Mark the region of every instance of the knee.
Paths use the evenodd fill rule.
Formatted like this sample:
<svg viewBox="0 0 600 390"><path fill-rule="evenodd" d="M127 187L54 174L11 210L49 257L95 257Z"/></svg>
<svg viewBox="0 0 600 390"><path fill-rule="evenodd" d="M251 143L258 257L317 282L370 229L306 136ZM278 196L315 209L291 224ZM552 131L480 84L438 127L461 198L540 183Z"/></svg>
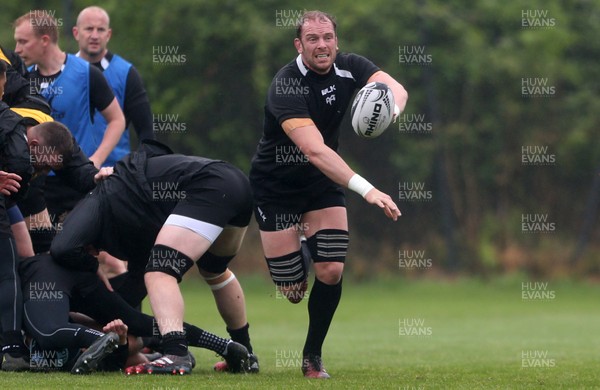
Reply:
<svg viewBox="0 0 600 390"><path fill-rule="evenodd" d="M82 246L78 248L68 244L67 240L63 239L61 235L55 236L50 245L50 253L54 259L59 260L59 261L65 258L72 258L80 255L83 250Z"/></svg>
<svg viewBox="0 0 600 390"><path fill-rule="evenodd" d="M148 262L145 269L145 279L146 283L158 280L165 280L164 277L174 278L179 283L180 283L184 274L193 266L194 262L192 259L183 253L164 245L157 244L152 248L149 261Z"/></svg>
<svg viewBox="0 0 600 390"><path fill-rule="evenodd" d="M348 231L337 229L324 229L318 231L312 236L307 238L307 244L314 262L315 276L322 282L326 284L333 285L337 284L341 280L347 253L349 238Z"/></svg>
<svg viewBox="0 0 600 390"><path fill-rule="evenodd" d="M339 262L326 262L322 263L314 263L315 274L316 278L325 284L332 285L338 284L342 277L343 272L344 264Z"/></svg>

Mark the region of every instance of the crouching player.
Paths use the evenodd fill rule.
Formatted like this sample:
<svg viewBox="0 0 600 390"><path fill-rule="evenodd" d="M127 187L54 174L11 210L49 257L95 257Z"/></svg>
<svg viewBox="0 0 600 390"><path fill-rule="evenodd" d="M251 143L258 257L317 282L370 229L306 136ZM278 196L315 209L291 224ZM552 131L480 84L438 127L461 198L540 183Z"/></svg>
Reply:
<svg viewBox="0 0 600 390"><path fill-rule="evenodd" d="M146 141L140 149L117 163L113 169L103 167L97 177L101 180L96 189L80 202L65 220L61 231L51 245L51 255L62 265L71 269L97 272L98 260L87 252L90 246L128 262L130 274L143 276L152 309L160 331L164 353L164 358L139 366L135 373L154 372L171 372L174 368L188 374L192 368L188 353L188 343L183 325L184 303L178 284L186 272L196 263L201 273L211 286L220 313L226 323L233 340L245 346L250 352L249 371L258 372L258 362L250 344L243 291L228 266L240 247L252 214L252 198L248 179L239 169L225 162L199 157L173 154L167 147L155 141Z"/></svg>

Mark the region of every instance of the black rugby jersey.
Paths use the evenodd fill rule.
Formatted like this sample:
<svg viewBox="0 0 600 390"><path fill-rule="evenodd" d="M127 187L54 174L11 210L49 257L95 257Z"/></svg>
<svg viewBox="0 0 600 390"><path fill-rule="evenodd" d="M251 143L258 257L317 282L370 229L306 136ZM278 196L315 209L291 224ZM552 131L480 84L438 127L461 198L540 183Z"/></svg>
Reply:
<svg viewBox="0 0 600 390"><path fill-rule="evenodd" d="M281 123L290 118L311 118L323 136L325 144L337 151L341 122L356 90L363 87L367 81L379 68L366 58L352 53L339 53L336 58L334 65L328 74L320 75L308 69L302 61L300 56L282 68L274 78L269 89L264 110L265 116L262 136L252 161L250 177L256 196L276 197L321 188L332 183L329 179L310 163L281 127Z"/></svg>
<svg viewBox="0 0 600 390"><path fill-rule="evenodd" d="M121 160L115 165L113 174L99 184L94 192L103 198L106 228L101 235L103 241L96 244L119 258L126 259L141 267L146 264L148 251L152 248L157 235L167 218L179 201L189 200L188 185L192 185L207 174L205 168L211 164L223 162L202 157L173 154L151 154L160 149L155 148L150 152L134 152ZM147 146L148 139L141 145ZM157 146L159 142L153 141ZM141 253L143 258L138 258Z"/></svg>

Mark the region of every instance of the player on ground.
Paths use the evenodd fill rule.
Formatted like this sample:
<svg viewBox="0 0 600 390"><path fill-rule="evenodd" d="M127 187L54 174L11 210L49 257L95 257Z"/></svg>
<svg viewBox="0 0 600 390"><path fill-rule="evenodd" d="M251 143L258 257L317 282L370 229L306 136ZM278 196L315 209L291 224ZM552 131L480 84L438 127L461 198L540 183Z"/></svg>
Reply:
<svg viewBox="0 0 600 390"><path fill-rule="evenodd" d="M96 369L99 362L111 352L117 342L114 336L106 338L103 334L90 327L72 320L69 315L71 311L86 315L102 326L109 324L116 318L121 319L128 327L130 333L136 336L152 336L158 334L157 320L131 307L117 294L108 290L95 273L68 269L58 265L49 254L41 254L23 260L19 270L23 284L24 306L24 324L28 334L34 338L38 347L44 350L55 350L89 348L73 365L71 372L76 374L87 373ZM223 356L236 372L247 371L248 350L240 344L219 337L188 323L184 323L186 340L192 346L209 349ZM156 373L189 373L187 366L155 365L149 368ZM126 372L135 374L137 367L133 367ZM125 356L121 364L123 369L128 354L124 352ZM55 356L50 353L45 356ZM33 369L40 364L34 364Z"/></svg>
<svg viewBox="0 0 600 390"><path fill-rule="evenodd" d="M239 249L252 213L252 203L248 179L240 170L227 163L199 157L176 155L156 141L144 141L141 152L136 152L115 164L114 173L98 184L94 191L78 204L65 221L63 228L52 243L51 253L58 262L74 269L96 271L98 266L97 260L86 252L90 245L128 262L129 269L135 273L145 272L144 277L151 306L162 336L164 354L171 362L165 366L164 361L156 361L138 368L141 373L149 370L169 372L173 367L184 368L185 374L191 370L183 324L184 304L178 285L183 276L196 261L201 273L215 291L223 290L224 296L229 298L221 315L225 318L229 315L242 319L245 326L233 339L252 351L247 325L244 295L228 265ZM249 358L256 364L252 371L258 370L257 358L253 355ZM101 168L101 175L110 174L111 168Z"/></svg>
<svg viewBox="0 0 600 390"><path fill-rule="evenodd" d="M317 11L306 12L300 19L294 44L299 55L278 72L271 84L266 101L263 134L252 162L250 177L255 203L255 214L268 267L274 282L289 300L296 303L301 300L307 288L307 273L311 258L314 263L315 278L308 303L309 325L303 352L302 371L307 378L330 378L321 362L322 346L341 296L342 274L348 246L348 227L343 186L362 195L367 202L383 209L385 215L395 221L401 213L389 195L383 193L353 171L337 153L340 124L355 91L369 82L378 81L386 84L392 89L399 113L404 109L408 94L399 83L364 57L353 54L339 54L335 20L330 15ZM306 244L300 242L299 235L306 235ZM283 86L299 86L291 90Z"/></svg>

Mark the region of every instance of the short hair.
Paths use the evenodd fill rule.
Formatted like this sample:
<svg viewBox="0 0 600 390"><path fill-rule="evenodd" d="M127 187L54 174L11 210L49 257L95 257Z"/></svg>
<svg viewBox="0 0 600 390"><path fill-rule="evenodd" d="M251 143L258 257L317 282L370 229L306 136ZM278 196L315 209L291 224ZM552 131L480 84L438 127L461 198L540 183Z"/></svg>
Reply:
<svg viewBox="0 0 600 390"><path fill-rule="evenodd" d="M48 35L52 43L58 43L58 22L50 13L45 10L32 10L16 19L12 26L15 28L25 22L29 22L32 26L34 33L37 37L41 37L44 35Z"/></svg>
<svg viewBox="0 0 600 390"><path fill-rule="evenodd" d="M336 32L337 26L334 16L324 12L316 10L312 11L308 11L304 12L302 16L299 19L296 27L296 36L299 40L301 37L303 25L308 21L331 22L333 26L334 32Z"/></svg>
<svg viewBox="0 0 600 390"><path fill-rule="evenodd" d="M50 147L63 158L63 163L66 163L70 159L74 145L73 136L67 127L62 123L54 121L55 122L45 122L35 126L36 134L42 141L44 145Z"/></svg>

